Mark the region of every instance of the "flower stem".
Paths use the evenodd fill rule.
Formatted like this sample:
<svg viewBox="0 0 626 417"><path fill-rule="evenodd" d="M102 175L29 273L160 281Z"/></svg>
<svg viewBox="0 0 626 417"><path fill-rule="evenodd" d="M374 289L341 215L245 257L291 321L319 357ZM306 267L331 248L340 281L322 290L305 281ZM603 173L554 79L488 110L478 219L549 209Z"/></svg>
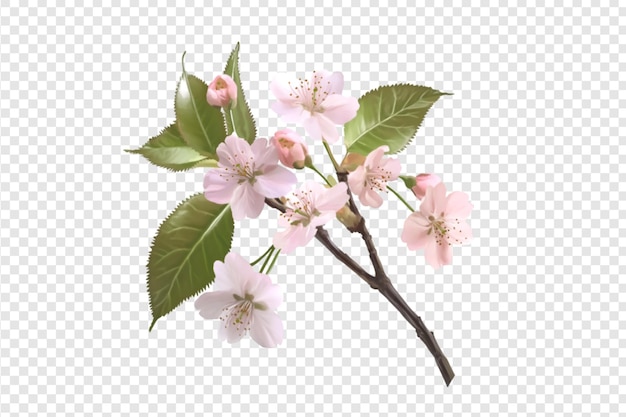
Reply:
<svg viewBox="0 0 626 417"><path fill-rule="evenodd" d="M274 248L274 246L272 245L256 260L249 265L253 266L256 265L258 263L270 253Z"/></svg>
<svg viewBox="0 0 626 417"><path fill-rule="evenodd" d="M263 272L269 261L272 256L273 252L274 252L275 248L274 246L271 246L271 250L268 255L267 255L263 264L260 270L260 273L264 273Z"/></svg>
<svg viewBox="0 0 626 417"><path fill-rule="evenodd" d="M399 193L392 188L388 186L387 185L387 189L393 193L411 212L415 212L415 210Z"/></svg>
<svg viewBox="0 0 626 417"><path fill-rule="evenodd" d="M268 274L269 274L276 262L279 255L281 251L281 249L278 249L275 253L274 257L272 261L267 269L265 273Z"/></svg>
<svg viewBox="0 0 626 417"><path fill-rule="evenodd" d="M307 165L307 166L319 175L325 182L328 186L332 186L332 185L324 175L324 174L319 171L315 166L311 164L312 165Z"/></svg>
<svg viewBox="0 0 626 417"><path fill-rule="evenodd" d="M328 154L330 158L332 163L335 170L338 171L340 170L340 167L335 158L329 145L325 139L323 139L323 143L326 151Z"/></svg>

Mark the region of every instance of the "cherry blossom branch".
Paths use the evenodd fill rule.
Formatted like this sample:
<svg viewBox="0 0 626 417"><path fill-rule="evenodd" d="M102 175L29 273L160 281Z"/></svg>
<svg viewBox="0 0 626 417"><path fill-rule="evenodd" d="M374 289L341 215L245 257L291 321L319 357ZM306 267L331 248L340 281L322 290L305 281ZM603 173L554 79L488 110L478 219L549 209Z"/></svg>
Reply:
<svg viewBox="0 0 626 417"><path fill-rule="evenodd" d="M317 227L316 239L321 243L339 260L373 288L378 290L384 297L388 299L416 331L417 335L427 347L435 359L448 387L454 377L454 373L447 359L438 344L433 333L429 331L419 316L411 309L393 286L383 269L371 236L366 227L363 217L354 230L362 235L370 252L370 258L376 259L375 270L379 264L378 271L374 277L364 269L349 255L336 246L323 226ZM286 209L280 200L265 198L266 204L284 213ZM357 208L351 196L350 202L351 208ZM341 181L342 175L337 174Z"/></svg>
<svg viewBox="0 0 626 417"><path fill-rule="evenodd" d="M375 271L374 286L369 282L371 287L377 289L386 298L390 301L416 331L417 335L427 347L435 359L446 384L448 387L455 375L446 357L443 353L435 338L434 333L429 330L418 315L410 308L394 287L386 273L378 255L373 239L366 226L365 220L361 215L352 195L348 187L349 201L349 205L354 214L361 219L357 226L351 231L360 233L367 247ZM338 180L347 184L348 173L344 171L337 171Z"/></svg>

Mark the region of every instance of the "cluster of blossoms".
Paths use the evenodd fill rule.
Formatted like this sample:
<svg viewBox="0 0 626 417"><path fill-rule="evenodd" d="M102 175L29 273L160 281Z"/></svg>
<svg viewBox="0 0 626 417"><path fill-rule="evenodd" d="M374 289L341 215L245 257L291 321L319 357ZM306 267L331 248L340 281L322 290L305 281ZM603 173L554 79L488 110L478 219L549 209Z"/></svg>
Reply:
<svg viewBox="0 0 626 417"><path fill-rule="evenodd" d="M337 216L338 212L350 210L348 204L350 193L356 195L362 205L377 208L383 204L381 193L387 191L389 182L398 180L401 170L400 161L384 156L389 147L381 146L371 152L348 174L347 185L342 182L332 186L309 181L294 191L297 178L291 169L314 168L304 139L293 130L283 129L277 131L270 140L258 138L251 144L233 134L217 147L218 166L206 173L204 180L204 195L210 201L221 204L230 203L234 220L259 217L267 199L280 199L286 211L280 214L278 221L281 230L275 234L273 241L275 247L287 253L307 244L315 237L317 230ZM281 343L283 336L282 322L275 311L282 299L278 286L273 285L266 274L256 272L250 264L238 254L230 252L223 261L214 264L215 280L214 291L200 296L195 303L203 318L220 320L219 336L230 342L238 341L248 332L260 346L271 347ZM405 221L401 237L410 250L424 249L426 261L435 268L451 263L451 246L464 243L471 237L471 229L465 220L472 209L466 194L459 192L447 194L445 186L437 175L421 174L415 177L414 196L421 201L418 211L412 212ZM288 81L281 77L272 82L271 89L277 100L271 107L284 121L301 125L312 139L332 143L340 137L336 125L342 125L354 118L359 107L357 99L341 95L343 88L343 74L321 71L312 73L311 78ZM214 106L229 107L237 102L237 87L228 75L220 75L208 86L207 101Z"/></svg>

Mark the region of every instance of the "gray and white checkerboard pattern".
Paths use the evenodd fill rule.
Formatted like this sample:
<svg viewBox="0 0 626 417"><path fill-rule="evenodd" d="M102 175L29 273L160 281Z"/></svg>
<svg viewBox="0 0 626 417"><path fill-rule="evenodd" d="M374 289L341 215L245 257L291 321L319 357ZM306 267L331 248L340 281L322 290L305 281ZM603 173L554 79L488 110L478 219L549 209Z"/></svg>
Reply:
<svg viewBox="0 0 626 417"><path fill-rule="evenodd" d="M0 19L0 416L84 415L258 415L262 416L339 415L523 416L618 415L626 402L626 325L619 312L626 310L626 284L619 282L625 235L624 217L626 148L620 136L626 84L626 9L616 1L602 1L603 7L544 7L541 2L509 7L485 1L462 7L431 1L417 7L406 1L386 7L369 7L360 2L336 8L330 0L319 5L248 8L237 1L155 7L64 5L2 1ZM315 244L280 259L272 278L283 287L286 302L278 309L286 325L286 340L278 349L260 349L248 339L234 346L217 341L213 324L200 319L189 301L148 331L150 316L145 280L149 244L163 218L185 197L201 190L202 171L172 174L122 150L141 144L174 119L172 104L183 51L187 51L187 69L208 80L219 71L235 42L241 41L241 75L263 137L284 126L269 109L268 83L275 72L304 73L316 68L344 71L347 92L356 96L381 84L412 81L455 93L434 105L413 145L400 158L407 172L433 172L443 175L450 189L467 191L475 207L470 221L476 236L469 246L455 248L453 265L433 273L420 254L409 252L398 239L406 211L391 197L384 211L369 210L371 228L398 289L434 331L458 376L446 389L428 352L393 308ZM277 215L267 209L260 219L241 223L234 242L244 256L254 257L269 243ZM364 255L360 242L335 227L333 234L341 245Z"/></svg>

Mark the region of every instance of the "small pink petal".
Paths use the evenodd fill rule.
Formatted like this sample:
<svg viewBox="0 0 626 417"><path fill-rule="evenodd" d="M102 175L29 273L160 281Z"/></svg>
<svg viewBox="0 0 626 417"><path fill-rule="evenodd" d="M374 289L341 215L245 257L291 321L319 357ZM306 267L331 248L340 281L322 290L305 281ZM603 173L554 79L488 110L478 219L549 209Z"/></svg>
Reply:
<svg viewBox="0 0 626 417"><path fill-rule="evenodd" d="M323 103L324 110L323 114L336 124L342 125L353 119L356 115L359 108L359 104L357 99L353 97L338 95L340 94L335 94L327 96Z"/></svg>
<svg viewBox="0 0 626 417"><path fill-rule="evenodd" d="M446 189L444 183L440 183L434 187L428 187L424 198L420 206L420 212L426 217L433 215L439 217L443 209L445 209L445 201Z"/></svg>
<svg viewBox="0 0 626 417"><path fill-rule="evenodd" d="M360 195L363 191L366 184L366 168L362 165L360 165L352 172L348 176L348 184L350 189L353 194Z"/></svg>
<svg viewBox="0 0 626 417"><path fill-rule="evenodd" d="M280 249L287 254L291 253L298 247L305 246L307 242L307 232L306 228L300 225L295 226L290 226L283 231L278 232L274 235L273 242L274 246Z"/></svg>
<svg viewBox="0 0 626 417"><path fill-rule="evenodd" d="M359 199L362 204L366 206L377 208L381 206L383 202L382 198L377 191L366 187L360 195L359 193Z"/></svg>
<svg viewBox="0 0 626 417"><path fill-rule="evenodd" d="M447 231L447 239L449 243L454 244L463 244L468 242L472 237L472 230L470 226L466 221L462 220L458 221L455 219L447 219L446 223Z"/></svg>
<svg viewBox="0 0 626 417"><path fill-rule="evenodd" d="M310 113L307 118L302 122L305 129L307 133L312 139L317 141L321 141L323 137L322 134L322 130L320 126L318 117Z"/></svg>
<svg viewBox="0 0 626 417"><path fill-rule="evenodd" d="M275 347L283 341L284 333L283 323L279 316L275 312L269 311L254 310L254 320L250 330L250 335L260 346L268 348Z"/></svg>
<svg viewBox="0 0 626 417"><path fill-rule="evenodd" d="M249 293L254 294L254 303L262 303L266 309L273 311L282 303L283 298L281 290L277 284L273 284L268 276L264 274L258 274L262 278L257 280L258 284L256 288Z"/></svg>
<svg viewBox="0 0 626 417"><path fill-rule="evenodd" d="M455 218L464 219L468 217L473 207L473 205L469 202L469 198L467 194L462 192L452 192L447 196L446 201L446 208L445 210L447 218Z"/></svg>
<svg viewBox="0 0 626 417"><path fill-rule="evenodd" d="M297 177L294 173L283 167L279 166L274 166L273 168L260 175L256 176L256 180L253 186L254 190L263 196L273 198L284 196L290 192L297 181Z"/></svg>
<svg viewBox="0 0 626 417"><path fill-rule="evenodd" d="M277 74L276 78L272 81L270 85L270 89L274 95L279 101L288 102L294 102L297 100L293 94L293 91L289 82L289 75L285 74Z"/></svg>
<svg viewBox="0 0 626 417"><path fill-rule="evenodd" d="M327 89L328 93L333 95L337 95L342 93L344 86L344 78L342 72L335 72L331 73L327 71L321 71L324 78L324 83L328 86Z"/></svg>
<svg viewBox="0 0 626 417"><path fill-rule="evenodd" d="M310 113L305 111L302 106L285 102L278 101L271 104L272 110L284 121L288 123L300 123L307 118Z"/></svg>
<svg viewBox="0 0 626 417"><path fill-rule="evenodd" d="M319 113L314 115L317 119L321 134L324 139L329 143L334 143L338 141L340 137L338 130L335 123L324 115Z"/></svg>
<svg viewBox="0 0 626 417"><path fill-rule="evenodd" d="M237 182L233 179L228 178L224 178L222 169L217 168L209 170L205 175L204 180L204 195L207 200L219 204L225 204L229 202L237 186Z"/></svg>
<svg viewBox="0 0 626 417"><path fill-rule="evenodd" d="M416 250L425 247L429 241L434 240L434 235L428 233L430 229L430 222L419 212L414 212L406 219L401 236L401 240L406 243L410 250Z"/></svg>
<svg viewBox="0 0 626 417"><path fill-rule="evenodd" d="M259 216L264 206L264 196L256 192L253 187L248 181L239 185L235 191L230 201L233 217L236 220L241 220L247 217L251 218L255 218Z"/></svg>
<svg viewBox="0 0 626 417"><path fill-rule="evenodd" d="M444 242L440 244L434 239L428 241L427 245L425 247L425 256L427 263L436 269L444 265L450 264L452 259L452 251L450 246Z"/></svg>
<svg viewBox="0 0 626 417"><path fill-rule="evenodd" d="M388 181L395 181L399 177L401 170L401 164L399 160L394 158L389 158L384 160L381 167L385 169L389 172L390 177Z"/></svg>
<svg viewBox="0 0 626 417"><path fill-rule="evenodd" d="M349 199L349 196L347 192L347 185L343 182L337 184L329 189L325 189L320 185L316 183L319 187L322 187L323 191L316 196L315 203L315 208L320 211L326 211L335 212L342 208L346 204Z"/></svg>
<svg viewBox="0 0 626 417"><path fill-rule="evenodd" d="M243 258L240 254L230 251L224 259L225 277L228 282L227 290L237 294L244 294L249 281L254 279L257 273L245 258ZM217 281L218 271L216 262L214 265L214 271L216 275L216 283ZM213 286L216 290L215 286L215 282Z"/></svg>
<svg viewBox="0 0 626 417"><path fill-rule="evenodd" d="M389 151L389 146L384 145L375 149L368 154L363 165L369 168L374 168L380 165L380 164L385 152Z"/></svg>
<svg viewBox="0 0 626 417"><path fill-rule="evenodd" d="M238 301L233 297L233 292L221 291L214 291L212 292L205 292L199 297L197 299L194 304L196 309L198 309L201 316L206 319L218 319L224 308L228 308Z"/></svg>

